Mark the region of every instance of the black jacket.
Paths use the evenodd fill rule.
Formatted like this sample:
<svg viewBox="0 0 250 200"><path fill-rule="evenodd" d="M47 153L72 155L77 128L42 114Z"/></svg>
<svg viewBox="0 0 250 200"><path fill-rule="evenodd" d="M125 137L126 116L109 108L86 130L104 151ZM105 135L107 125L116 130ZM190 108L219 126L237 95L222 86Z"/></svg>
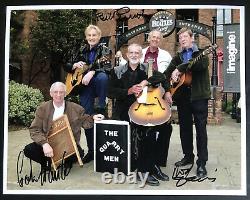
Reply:
<svg viewBox="0 0 250 200"><path fill-rule="evenodd" d="M85 62L89 67L88 68L83 74L83 75L87 73L88 71L92 71L92 70L96 71L95 75L93 76L96 76L98 72L102 72L109 73L112 68L111 62L110 59L104 62L100 61L104 56L108 58L110 58L111 54L112 53L110 49L103 45L99 44L94 47L93 47L96 52L93 63L90 63L89 59L90 49L90 45L88 44L84 44L80 49L73 57L73 59L64 66L64 70L69 73L74 73L74 70L72 70L74 62L75 63L81 61ZM80 85L75 86L73 90L70 94L76 94L76 95L85 87L87 87L82 84L78 84Z"/></svg>
<svg viewBox="0 0 250 200"><path fill-rule="evenodd" d="M110 49L103 45L99 44L95 47L96 53L95 56L94 61L91 66L89 60L89 58L90 48L89 44L86 44L82 46L78 52L73 58L73 59L64 66L64 70L67 72L71 73L73 72L72 68L74 63L81 61L85 62L88 65L90 65L90 67L88 71L93 70L97 71L95 72L101 71L106 72L111 70L111 64L110 60L109 60L105 62L99 62L103 56L109 57L111 54L112 53Z"/></svg>
<svg viewBox="0 0 250 200"><path fill-rule="evenodd" d="M108 97L112 99L115 99L113 107L113 113L112 117L113 119L129 121L128 111L131 105L136 101L136 98L133 93L132 95L128 95L128 89L134 85L139 83L144 80L148 80L152 85L156 85L160 83L161 82L166 82L165 76L162 73L158 72L154 72L152 77L148 78L146 72L148 67L142 64L139 64L135 71L136 76L133 78L131 78L132 69L128 66L128 62L126 65L115 67L111 72L109 81L108 86Z"/></svg>
<svg viewBox="0 0 250 200"><path fill-rule="evenodd" d="M199 60L193 64L192 65L184 64L182 65L183 61L182 57L181 52L177 52L176 56L174 57L173 58L167 69L164 73L167 79L168 80L170 80L171 74L177 67L180 72L184 72L185 73L189 69L192 73L192 82L191 87L188 87L184 85L180 86L176 91L176 92L173 97L175 101L192 100L209 99L211 94L210 90L209 69L209 61L208 56L204 56ZM192 55L193 59L200 55L203 51L202 49L198 49L195 45L195 50ZM169 91L170 86L170 82L168 81L167 83L167 87L165 87L166 91Z"/></svg>

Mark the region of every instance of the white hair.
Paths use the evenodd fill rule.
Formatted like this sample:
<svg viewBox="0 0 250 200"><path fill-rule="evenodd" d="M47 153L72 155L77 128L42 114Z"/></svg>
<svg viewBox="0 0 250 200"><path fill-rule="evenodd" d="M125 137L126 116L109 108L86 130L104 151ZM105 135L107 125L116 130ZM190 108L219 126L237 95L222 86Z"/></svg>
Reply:
<svg viewBox="0 0 250 200"><path fill-rule="evenodd" d="M60 82L56 82L52 84L50 88L50 92L51 92L57 87L63 87L65 92L66 92L66 85L64 83Z"/></svg>
<svg viewBox="0 0 250 200"><path fill-rule="evenodd" d="M155 29L151 31L150 31L148 35L148 43L150 41L154 32L156 32L160 34L161 41L163 39L163 35L161 31L159 29Z"/></svg>
<svg viewBox="0 0 250 200"><path fill-rule="evenodd" d="M142 53L142 48L139 44L133 43L128 46L128 51L130 51L131 47L135 47L139 49L140 53Z"/></svg>

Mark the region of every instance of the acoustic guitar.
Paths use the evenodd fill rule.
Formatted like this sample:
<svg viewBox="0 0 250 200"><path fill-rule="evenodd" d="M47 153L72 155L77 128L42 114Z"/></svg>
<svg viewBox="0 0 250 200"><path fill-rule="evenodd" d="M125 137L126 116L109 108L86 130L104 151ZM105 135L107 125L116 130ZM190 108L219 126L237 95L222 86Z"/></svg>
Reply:
<svg viewBox="0 0 250 200"><path fill-rule="evenodd" d="M171 115L171 113L170 106L162 98L164 94L164 90L161 86L157 87L151 86L147 86L143 88L143 91L137 99L137 101L132 104L129 109L128 113L131 121L135 123L136 124L146 126L153 126L162 124L166 122L170 119ZM148 77L151 77L153 72L152 66L153 64L153 59L149 59L148 62Z"/></svg>
<svg viewBox="0 0 250 200"><path fill-rule="evenodd" d="M196 57L192 59L188 62L187 63L183 63L177 66L176 68L181 65L187 65L187 70L186 72L181 74L177 82L174 82L171 78L170 81L170 91L171 95L175 95L174 94L179 87L183 85L191 85L192 81L192 74L190 70L191 66L201 59L204 56L210 54L213 50L217 48L217 47L216 43L215 45L212 45L207 48L201 53Z"/></svg>
<svg viewBox="0 0 250 200"><path fill-rule="evenodd" d="M86 73L90 70L99 71L103 71L110 70L111 67L106 67L106 63L107 64L111 62L110 53L110 49L107 47L103 45L102 56L102 57L95 62L95 64L100 67L98 68L93 69L93 64L89 65L85 65L81 68L76 68L73 73L69 73L67 74L65 83L66 87L66 95L73 93L73 90L82 85L82 79Z"/></svg>

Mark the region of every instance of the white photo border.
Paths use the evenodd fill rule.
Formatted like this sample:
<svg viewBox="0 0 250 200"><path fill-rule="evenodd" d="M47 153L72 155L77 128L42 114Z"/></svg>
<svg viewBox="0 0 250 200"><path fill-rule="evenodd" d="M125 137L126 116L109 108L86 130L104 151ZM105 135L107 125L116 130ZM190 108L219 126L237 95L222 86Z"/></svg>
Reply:
<svg viewBox="0 0 250 200"><path fill-rule="evenodd" d="M32 10L55 9L116 9L127 5L51 5L47 6L45 5L35 6L29 5L31 6L7 6L6 13L6 23L5 46L5 89L4 100L5 104L4 109L4 145L3 168L3 194L41 194L40 190L8 190L7 185L7 174L8 164L7 160L8 156L8 119L8 108L9 66L9 53L10 31L10 19L11 11L16 10ZM181 194L184 195L228 195L243 196L247 194L246 157L246 105L245 82L245 78L240 78L241 90L241 107L242 111L241 118L241 189L239 190L192 190L181 190ZM128 190L70 190L43 190L43 192L51 194L67 194L74 195L82 194L109 195L180 195L180 190ZM240 9L240 51L241 55L240 64L241 68L240 69L241 77L245 77L245 14L245 7L243 6L208 5L202 5L198 6L190 5L167 5L167 9L185 9L189 8L210 9L221 8ZM128 7L132 9L139 9L143 8L147 9L162 9L164 5L129 5Z"/></svg>

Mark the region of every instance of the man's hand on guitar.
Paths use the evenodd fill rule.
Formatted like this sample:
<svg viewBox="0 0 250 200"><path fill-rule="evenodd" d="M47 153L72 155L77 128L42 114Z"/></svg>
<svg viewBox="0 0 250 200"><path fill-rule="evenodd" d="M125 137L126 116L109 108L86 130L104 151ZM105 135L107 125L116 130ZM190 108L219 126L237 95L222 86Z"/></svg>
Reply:
<svg viewBox="0 0 250 200"><path fill-rule="evenodd" d="M82 82L82 84L87 85L88 85L93 76L94 76L95 72L96 71L90 71L83 77Z"/></svg>
<svg viewBox="0 0 250 200"><path fill-rule="evenodd" d="M150 83L146 80L144 80L138 85L142 86L142 89Z"/></svg>
<svg viewBox="0 0 250 200"><path fill-rule="evenodd" d="M128 95L134 94L137 98L138 97L140 93L141 93L143 88L140 84L135 84L137 85L134 85L128 89Z"/></svg>
<svg viewBox="0 0 250 200"><path fill-rule="evenodd" d="M172 96L170 92L166 92L164 95L164 98L169 105L171 106L173 102L172 100Z"/></svg>
<svg viewBox="0 0 250 200"><path fill-rule="evenodd" d="M110 57L103 55L105 56L102 56L98 61L100 64L104 64L105 65L110 63L111 61Z"/></svg>
<svg viewBox="0 0 250 200"><path fill-rule="evenodd" d="M180 70L176 69L172 72L171 79L175 82L179 82L180 77L181 73L181 72L178 71Z"/></svg>
<svg viewBox="0 0 250 200"><path fill-rule="evenodd" d="M73 69L72 67L73 70L77 68L82 68L85 64L86 66L86 63L82 61L80 61L78 62L73 64Z"/></svg>

